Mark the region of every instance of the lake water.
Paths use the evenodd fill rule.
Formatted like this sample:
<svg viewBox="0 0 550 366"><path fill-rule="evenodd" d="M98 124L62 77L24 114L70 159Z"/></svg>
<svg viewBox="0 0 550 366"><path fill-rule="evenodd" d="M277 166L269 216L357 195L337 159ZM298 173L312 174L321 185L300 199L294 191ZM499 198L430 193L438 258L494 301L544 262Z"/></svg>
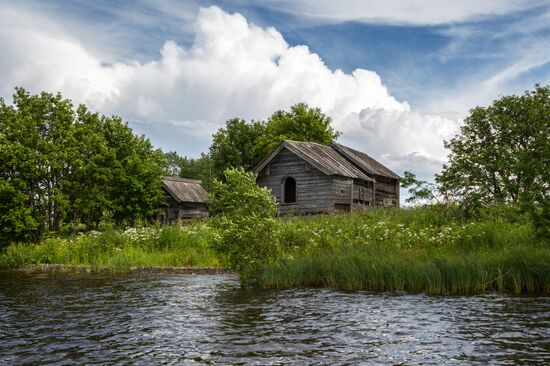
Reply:
<svg viewBox="0 0 550 366"><path fill-rule="evenodd" d="M468 297L432 297L424 295L349 293L324 289L299 289L262 291L240 290L235 276L174 276L144 275L115 276L31 274L0 272L0 364L235 364L306 364L459 365L484 364L507 365L550 364L550 297L518 297L491 295Z"/></svg>

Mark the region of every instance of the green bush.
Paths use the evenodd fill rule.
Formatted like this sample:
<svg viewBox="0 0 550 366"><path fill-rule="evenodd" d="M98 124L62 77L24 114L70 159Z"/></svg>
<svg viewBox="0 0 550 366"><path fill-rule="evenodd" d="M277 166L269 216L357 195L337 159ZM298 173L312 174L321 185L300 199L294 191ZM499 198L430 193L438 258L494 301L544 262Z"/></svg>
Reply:
<svg viewBox="0 0 550 366"><path fill-rule="evenodd" d="M225 182L215 181L209 197L209 204L210 212L215 216L212 220L213 227L217 229L217 234L212 244L216 251L227 257L229 266L239 274L242 286L257 286L266 265L277 256L278 248L278 223L275 219L276 206L273 198L268 190L257 186L254 176L250 173L245 172L242 168L225 170Z"/></svg>

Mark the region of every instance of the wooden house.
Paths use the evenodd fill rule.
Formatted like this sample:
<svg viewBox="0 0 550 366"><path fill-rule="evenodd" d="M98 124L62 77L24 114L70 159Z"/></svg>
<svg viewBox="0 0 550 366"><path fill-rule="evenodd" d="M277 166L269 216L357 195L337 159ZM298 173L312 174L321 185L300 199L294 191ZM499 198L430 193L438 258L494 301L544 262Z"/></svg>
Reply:
<svg viewBox="0 0 550 366"><path fill-rule="evenodd" d="M284 141L258 164L254 170L258 185L269 188L279 204L279 213L314 213L359 210L381 206L399 207L399 177L381 164L365 154L338 144L328 146L310 142Z"/></svg>
<svg viewBox="0 0 550 366"><path fill-rule="evenodd" d="M185 219L199 218L208 216L208 212L206 202L207 193L201 185L201 180L196 180L172 177L162 177L162 188L166 195L165 205L163 207L163 214L159 220L164 223L170 223L179 221Z"/></svg>

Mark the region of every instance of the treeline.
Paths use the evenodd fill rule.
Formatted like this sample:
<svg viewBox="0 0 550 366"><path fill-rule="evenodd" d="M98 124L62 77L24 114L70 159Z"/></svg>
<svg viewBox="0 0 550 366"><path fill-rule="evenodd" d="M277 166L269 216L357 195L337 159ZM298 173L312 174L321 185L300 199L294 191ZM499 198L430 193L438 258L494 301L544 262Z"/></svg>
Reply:
<svg viewBox="0 0 550 366"><path fill-rule="evenodd" d="M15 241L37 241L46 231L58 231L63 224L86 224L88 228L96 228L102 220L108 220L120 225L125 224L132 225L137 220L144 220L153 216L163 197L160 188L160 177L165 164L163 151L154 149L147 138L135 135L129 126L118 117L106 117L90 111L82 105L76 108L59 94L42 93L38 95L31 95L22 88L16 88L12 106L0 99L0 241L3 245Z"/></svg>
<svg viewBox="0 0 550 366"><path fill-rule="evenodd" d="M227 168L240 167L250 170L273 148L284 139L330 143L340 134L331 128L331 120L317 108L311 108L302 103L293 106L290 111L278 111L265 121L247 121L237 118L228 120L213 136L213 141L208 153L198 158L181 157L175 152L166 153L154 148L146 137L136 135L128 125L116 116L109 117L90 111L83 105L76 107L60 94L42 93L34 96L22 88L16 88L11 105L0 99L0 248L12 242L39 241L46 232L57 232L62 226L74 230L83 224L88 230L97 229L100 222L108 222L118 226L132 226L137 222L153 221L164 199L160 178L164 175L177 176L201 180L207 191L211 190L214 179L223 179L223 173Z"/></svg>

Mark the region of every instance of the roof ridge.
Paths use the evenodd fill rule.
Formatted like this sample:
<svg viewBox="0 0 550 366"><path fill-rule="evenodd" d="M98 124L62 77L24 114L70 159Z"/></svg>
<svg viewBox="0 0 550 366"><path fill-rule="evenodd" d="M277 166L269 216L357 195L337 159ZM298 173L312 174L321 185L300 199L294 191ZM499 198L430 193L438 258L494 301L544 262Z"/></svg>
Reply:
<svg viewBox="0 0 550 366"><path fill-rule="evenodd" d="M164 180L178 181L180 182L195 183L202 184L202 180L198 180L194 179L177 177L169 176L161 176L161 179Z"/></svg>

